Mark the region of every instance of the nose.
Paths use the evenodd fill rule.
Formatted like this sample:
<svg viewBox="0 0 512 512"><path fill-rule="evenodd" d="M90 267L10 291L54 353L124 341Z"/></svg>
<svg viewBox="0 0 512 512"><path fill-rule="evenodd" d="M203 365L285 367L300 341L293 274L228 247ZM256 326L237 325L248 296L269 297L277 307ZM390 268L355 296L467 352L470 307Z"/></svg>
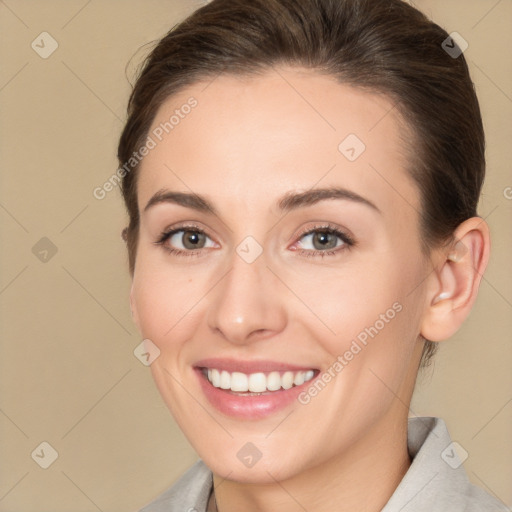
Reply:
<svg viewBox="0 0 512 512"><path fill-rule="evenodd" d="M212 291L209 295L210 301L207 316L209 326L215 333L219 334L231 343L239 345L270 337L282 331L286 327L287 317L285 303L286 298L279 292L280 288L278 277L266 267L265 253L261 254L256 260L250 263L241 258L237 252L233 251L230 269Z"/></svg>

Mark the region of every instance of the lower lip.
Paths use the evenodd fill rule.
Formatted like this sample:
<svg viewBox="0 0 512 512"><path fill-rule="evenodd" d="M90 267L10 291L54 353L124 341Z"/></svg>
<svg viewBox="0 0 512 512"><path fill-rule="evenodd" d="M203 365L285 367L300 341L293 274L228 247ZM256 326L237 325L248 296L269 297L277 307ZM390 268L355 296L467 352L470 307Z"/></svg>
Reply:
<svg viewBox="0 0 512 512"><path fill-rule="evenodd" d="M281 390L259 395L242 395L218 388L214 387L208 380L201 370L196 368L196 372L198 376L201 387L206 397L213 406L223 414L233 417L252 420L265 418L283 409L295 401L302 390L310 385L314 378L303 384L298 386L294 386L287 390L281 389Z"/></svg>

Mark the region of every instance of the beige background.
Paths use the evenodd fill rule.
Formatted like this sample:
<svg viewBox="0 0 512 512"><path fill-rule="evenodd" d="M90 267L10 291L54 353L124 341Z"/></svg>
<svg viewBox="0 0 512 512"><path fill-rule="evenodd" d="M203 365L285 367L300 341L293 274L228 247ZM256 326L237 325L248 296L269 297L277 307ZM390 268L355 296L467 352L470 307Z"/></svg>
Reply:
<svg viewBox="0 0 512 512"><path fill-rule="evenodd" d="M186 0L30 1L0 0L0 146L1 162L0 215L1 241L0 305L1 309L0 410L0 512L134 511L152 499L182 473L197 458L176 426L154 387L149 371L132 353L141 340L130 318L128 295L130 282L120 232L126 221L118 189L101 201L93 198L92 189L103 184L117 167L115 153L129 91L124 67L136 53L127 70L130 77L144 52L137 49L160 36L202 2ZM465 465L471 480L512 505L512 477L512 291L512 198L510 163L512 159L512 0L415 0L415 4L449 31L459 31L470 45L466 53L481 103L488 140L488 175L479 213L491 224L493 239L492 259L472 317L451 341L444 343L433 368L420 377L410 414L443 416L454 438L470 453ZM58 42L58 49L45 60L30 47L33 40L45 30ZM58 452L58 459L45 471L30 455L45 440ZM45 236L58 250L41 261L34 252L45 251Z"/></svg>

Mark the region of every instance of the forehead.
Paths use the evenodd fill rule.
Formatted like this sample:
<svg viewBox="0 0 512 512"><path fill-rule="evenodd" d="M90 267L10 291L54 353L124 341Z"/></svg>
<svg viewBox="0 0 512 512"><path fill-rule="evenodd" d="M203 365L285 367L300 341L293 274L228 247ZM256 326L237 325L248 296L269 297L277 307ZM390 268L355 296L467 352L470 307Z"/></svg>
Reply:
<svg viewBox="0 0 512 512"><path fill-rule="evenodd" d="M373 94L336 81L331 77L300 69L279 68L258 76L244 77L224 75L194 85L167 99L159 109L148 134L155 144L141 163L138 187L139 209L143 209L152 194L162 188L198 193L232 205L260 205L294 188L309 189L317 185L340 185L367 197L384 209L397 206L397 199L407 197L409 206L419 207L418 191L407 170L406 145L408 130L390 99L383 95Z"/></svg>

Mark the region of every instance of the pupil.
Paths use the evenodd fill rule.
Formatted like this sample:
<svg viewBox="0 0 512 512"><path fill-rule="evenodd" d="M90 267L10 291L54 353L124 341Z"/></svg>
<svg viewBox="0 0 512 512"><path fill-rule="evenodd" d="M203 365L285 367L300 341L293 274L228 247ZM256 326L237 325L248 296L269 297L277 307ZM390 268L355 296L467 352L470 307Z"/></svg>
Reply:
<svg viewBox="0 0 512 512"><path fill-rule="evenodd" d="M203 234L193 231L185 231L183 237L183 244L186 248L190 249L194 249L198 248L201 244L202 239L203 235Z"/></svg>
<svg viewBox="0 0 512 512"><path fill-rule="evenodd" d="M319 242L320 246L319 248L321 249L330 248L334 248L336 245L336 241L335 237L333 237L331 233L321 232L318 233L314 235L313 241L316 249L317 247L315 242Z"/></svg>

